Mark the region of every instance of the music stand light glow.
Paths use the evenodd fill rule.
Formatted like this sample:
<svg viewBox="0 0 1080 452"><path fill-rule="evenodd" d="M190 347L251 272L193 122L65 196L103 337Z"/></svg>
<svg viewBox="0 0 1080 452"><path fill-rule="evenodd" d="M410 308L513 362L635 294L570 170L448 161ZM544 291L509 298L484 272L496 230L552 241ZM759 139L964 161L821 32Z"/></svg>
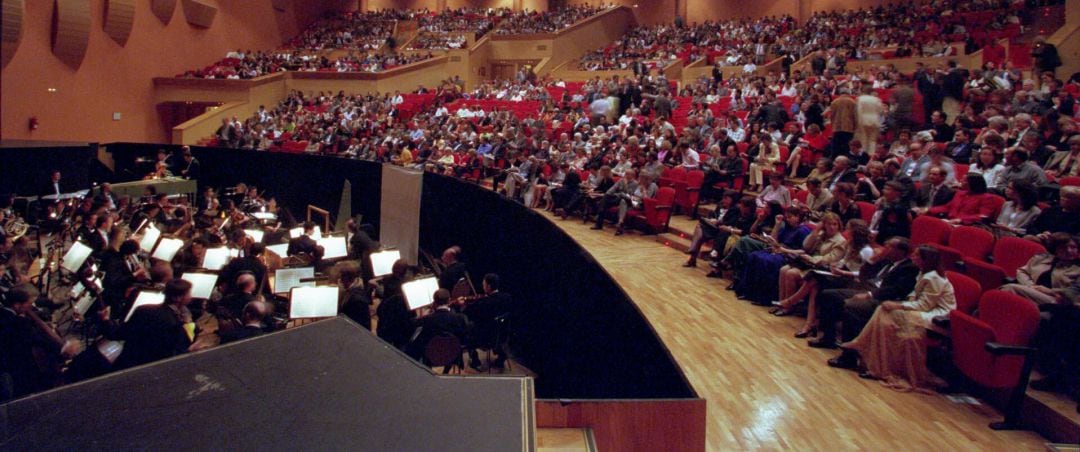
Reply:
<svg viewBox="0 0 1080 452"><path fill-rule="evenodd" d="M156 228L151 224L146 228L143 236L139 243L141 250L147 253L153 251L154 247L161 236L161 231Z"/></svg>
<svg viewBox="0 0 1080 452"><path fill-rule="evenodd" d="M140 291L140 292L130 310L125 318L125 322L129 321L135 311L142 306L153 305L159 305L164 303L165 297L163 292L149 291Z"/></svg>
<svg viewBox="0 0 1080 452"><path fill-rule="evenodd" d="M228 262L232 257L228 248L222 247L217 248L208 248L205 253L202 265L203 268L214 271L221 270Z"/></svg>
<svg viewBox="0 0 1080 452"><path fill-rule="evenodd" d="M266 247L266 250L272 252L278 256L283 258L287 256L288 244L284 243L285 244L270 245Z"/></svg>
<svg viewBox="0 0 1080 452"><path fill-rule="evenodd" d="M400 259L400 251L395 249L391 249L372 253L370 256L374 276L379 277L391 274L393 265L396 261Z"/></svg>
<svg viewBox="0 0 1080 452"><path fill-rule="evenodd" d="M200 299L208 299L210 298L218 280L218 275L209 273L193 273L189 272L182 275L181 279L188 281L192 284L191 294L193 298Z"/></svg>
<svg viewBox="0 0 1080 452"><path fill-rule="evenodd" d="M431 305L433 302L434 293L439 289L437 278L432 276L408 282L402 285L402 290L410 310L416 310Z"/></svg>
<svg viewBox="0 0 1080 452"><path fill-rule="evenodd" d="M305 279L314 278L315 271L314 267L302 267L300 268L283 268L275 270L274 293L289 293L293 288L300 287L315 287L315 281L301 282L301 279Z"/></svg>
<svg viewBox="0 0 1080 452"><path fill-rule="evenodd" d="M317 287L294 287L290 293L290 319L321 318L338 316L338 286L319 286Z"/></svg>
<svg viewBox="0 0 1080 452"><path fill-rule="evenodd" d="M264 231L260 230L252 229L245 229L244 231L245 235L252 238L253 241L257 243L262 242L264 235Z"/></svg>
<svg viewBox="0 0 1080 452"><path fill-rule="evenodd" d="M93 250L88 246L80 242L76 241L64 256L61 263L61 267L73 273L77 273L81 267L89 257Z"/></svg>
<svg viewBox="0 0 1080 452"><path fill-rule="evenodd" d="M348 254L346 237L342 236L336 236L338 237L329 236L317 240L317 244L323 247L324 250L323 259L334 259L346 257Z"/></svg>
<svg viewBox="0 0 1080 452"><path fill-rule="evenodd" d="M183 246L184 244L183 240L171 238L162 238L154 250L151 258L162 260L167 262L171 262L175 256Z"/></svg>

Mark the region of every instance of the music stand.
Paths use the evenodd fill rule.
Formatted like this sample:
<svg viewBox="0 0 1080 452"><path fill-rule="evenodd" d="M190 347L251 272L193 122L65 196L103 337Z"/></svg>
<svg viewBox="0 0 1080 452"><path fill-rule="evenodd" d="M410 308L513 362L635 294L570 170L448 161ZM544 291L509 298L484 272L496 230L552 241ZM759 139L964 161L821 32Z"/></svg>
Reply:
<svg viewBox="0 0 1080 452"><path fill-rule="evenodd" d="M296 238L301 236L304 232L303 226L299 226L289 230L290 238ZM317 241L322 238L322 231L320 226L316 225L313 232L312 239Z"/></svg>
<svg viewBox="0 0 1080 452"><path fill-rule="evenodd" d="M140 292L125 318L123 322L129 321L134 312L140 307L148 305L159 305L164 303L165 297L163 292L151 291L140 291Z"/></svg>
<svg viewBox="0 0 1080 452"><path fill-rule="evenodd" d="M90 247L76 240L62 259L61 267L73 273L77 273L82 266L92 253L93 251Z"/></svg>
<svg viewBox="0 0 1080 452"><path fill-rule="evenodd" d="M175 256L183 246L184 244L183 240L172 238L162 238L154 250L151 256L152 258L162 260L167 262L171 262Z"/></svg>
<svg viewBox="0 0 1080 452"><path fill-rule="evenodd" d="M374 253L373 252L370 256L374 276L379 277L391 274L393 265L396 261L400 259L400 251L395 249L388 249Z"/></svg>
<svg viewBox="0 0 1080 452"><path fill-rule="evenodd" d="M345 236L328 236L317 240L317 244L323 247L324 250L323 259L336 259L345 257L348 255L347 242Z"/></svg>
<svg viewBox="0 0 1080 452"><path fill-rule="evenodd" d="M260 230L248 229L244 230L245 235L251 237L253 241L257 243L262 242L264 235L264 231Z"/></svg>
<svg viewBox="0 0 1080 452"><path fill-rule="evenodd" d="M195 273L190 272L182 274L181 279L188 281L192 284L191 294L193 298L200 299L209 299L211 296L215 287L219 276L217 274L205 273Z"/></svg>
<svg viewBox="0 0 1080 452"><path fill-rule="evenodd" d="M314 281L301 282L305 279L314 279L315 271L314 267L302 267L300 268L283 268L275 270L275 278L273 290L277 294L290 293L292 288L301 287L315 287L316 285Z"/></svg>
<svg viewBox="0 0 1080 452"><path fill-rule="evenodd" d="M146 229L139 243L141 250L147 253L152 252L158 240L161 236L161 231L159 230L151 224Z"/></svg>
<svg viewBox="0 0 1080 452"><path fill-rule="evenodd" d="M333 317L338 315L338 286L319 286L317 287L294 287L290 293L290 319L303 319Z"/></svg>
<svg viewBox="0 0 1080 452"><path fill-rule="evenodd" d="M205 253L202 264L202 268L209 270L216 271L221 270L228 262L232 257L228 248L222 247L216 248L208 248Z"/></svg>
<svg viewBox="0 0 1080 452"><path fill-rule="evenodd" d="M410 310L416 310L431 305L433 302L434 293L439 289L437 277L431 276L404 283L401 287Z"/></svg>

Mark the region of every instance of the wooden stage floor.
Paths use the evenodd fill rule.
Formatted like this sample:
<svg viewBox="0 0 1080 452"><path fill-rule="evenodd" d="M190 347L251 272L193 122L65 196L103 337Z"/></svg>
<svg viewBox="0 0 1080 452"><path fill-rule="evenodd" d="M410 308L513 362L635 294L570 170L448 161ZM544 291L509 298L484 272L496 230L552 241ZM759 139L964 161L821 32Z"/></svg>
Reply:
<svg viewBox="0 0 1080 452"><path fill-rule="evenodd" d="M994 432L986 424L1000 419L1000 413L990 406L955 403L943 396L896 392L875 382L861 379L853 372L830 368L824 363L836 351L811 349L793 335L803 318L770 316L766 309L741 301L724 288L729 281L705 278L706 264L700 261L698 270L680 267L688 256L633 231L616 238L612 226L595 232L578 219L563 220L544 213L594 256L636 303L670 351L699 395L708 402L707 441L709 450L782 449L809 450L1035 450L1042 449L1047 441L1033 431Z"/></svg>

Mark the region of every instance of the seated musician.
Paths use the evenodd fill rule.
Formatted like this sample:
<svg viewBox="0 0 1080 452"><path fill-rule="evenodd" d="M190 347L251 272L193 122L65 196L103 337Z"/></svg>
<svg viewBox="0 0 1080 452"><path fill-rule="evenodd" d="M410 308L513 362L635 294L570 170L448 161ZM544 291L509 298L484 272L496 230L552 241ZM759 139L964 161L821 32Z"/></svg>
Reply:
<svg viewBox="0 0 1080 452"><path fill-rule="evenodd" d="M123 369L186 353L192 343L194 335L188 331L194 331L192 316L187 307L191 302L191 282L180 279L167 282L164 293L165 297L164 304L140 306L120 329L119 337L125 341L124 348L116 362L117 368Z"/></svg>
<svg viewBox="0 0 1080 452"><path fill-rule="evenodd" d="M373 303L365 288L360 265L355 261L343 261L335 265L334 271L337 275L338 286L341 290L339 299L340 313L369 330L371 329L371 314L370 310Z"/></svg>
<svg viewBox="0 0 1080 452"><path fill-rule="evenodd" d="M224 344L262 335L266 333L267 327L265 320L270 315L272 310L267 302L259 301L251 301L244 306L241 316L242 327L229 330L220 333L220 343Z"/></svg>
<svg viewBox="0 0 1080 452"><path fill-rule="evenodd" d="M290 240L287 249L287 255L292 256L300 254L305 254L312 257L316 261L321 259L324 251L323 247L319 246L312 236L315 230L315 224L312 222L305 222L303 226L303 234Z"/></svg>
<svg viewBox="0 0 1080 452"><path fill-rule="evenodd" d="M258 299L257 291L258 281L253 273L245 270L234 279L226 280L231 282L228 290L217 304L216 314L220 320L240 320L243 308L249 303Z"/></svg>
<svg viewBox="0 0 1080 452"><path fill-rule="evenodd" d="M221 280L226 284L226 292L233 290L232 285L242 273L246 272L252 274L256 281L262 288L262 293L268 293L270 285L266 284L268 272L268 268L265 261L266 244L259 243L253 243L245 254L241 257L233 259L221 270L220 275ZM243 303L238 308L243 307Z"/></svg>
<svg viewBox="0 0 1080 452"><path fill-rule="evenodd" d="M458 338L464 345L468 339L468 320L466 316L451 309L450 302L450 291L446 289L439 289L434 293L433 302L433 310L430 314L415 320L414 324L419 330L417 335L406 348L406 353L418 360L423 357L424 350L430 340L441 335L451 335ZM461 365L460 361L454 364ZM479 363L475 359L473 363Z"/></svg>
<svg viewBox="0 0 1080 452"><path fill-rule="evenodd" d="M399 348L404 348L415 329L412 323L415 313L409 309L402 291L402 284L407 280L408 264L403 260L399 260L392 265L392 273L378 281L376 285L376 294L380 299L376 312L378 319L376 331L378 337Z"/></svg>
<svg viewBox="0 0 1080 452"><path fill-rule="evenodd" d="M105 272L105 277L103 281L104 299L108 305L112 307L114 315L120 316L126 313L128 295L136 282L144 282L149 280L149 274L138 257L139 245L137 241L130 239L121 244L117 253L111 253L104 258L102 266Z"/></svg>
<svg viewBox="0 0 1080 452"><path fill-rule="evenodd" d="M451 246L444 251L440 259L445 266L439 277L439 287L448 290L452 290L459 280L467 276L467 268L464 262L460 262L459 258L462 250L459 246Z"/></svg>
<svg viewBox="0 0 1080 452"><path fill-rule="evenodd" d="M180 252L174 257L172 264L176 272L176 276L195 269L201 268L209 243L208 239L204 237L198 237L182 248Z"/></svg>
<svg viewBox="0 0 1080 452"><path fill-rule="evenodd" d="M48 369L42 369L35 355L43 351L48 355L70 358L78 352L76 344L70 341L66 342L57 334L53 328L41 320L33 311L33 298L30 292L17 287L5 295L0 313L0 362L4 363L0 371L0 401L5 401L50 388L55 383L57 375L52 375Z"/></svg>
<svg viewBox="0 0 1080 452"><path fill-rule="evenodd" d="M507 357L506 352L498 342L498 319L511 313L513 309L513 302L510 295L499 290L499 276L493 273L489 273L484 276L482 285L484 294L472 301L466 303L462 311L473 325L468 344L470 360L469 366L475 370L479 371L481 367L477 348L492 348L496 355L496 360L490 365L495 368L502 368Z"/></svg>
<svg viewBox="0 0 1080 452"><path fill-rule="evenodd" d="M163 162L155 162L155 166L153 171L145 176L143 180L149 180L166 178L172 176L172 174L169 170L167 165Z"/></svg>

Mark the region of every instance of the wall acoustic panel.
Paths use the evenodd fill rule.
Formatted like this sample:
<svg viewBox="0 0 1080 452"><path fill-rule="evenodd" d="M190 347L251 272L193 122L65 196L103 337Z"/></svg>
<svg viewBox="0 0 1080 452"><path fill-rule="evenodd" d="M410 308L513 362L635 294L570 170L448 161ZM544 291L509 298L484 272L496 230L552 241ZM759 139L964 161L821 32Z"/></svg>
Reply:
<svg viewBox="0 0 1080 452"><path fill-rule="evenodd" d="M53 18L52 43L53 53L62 61L76 70L80 66L84 57L89 43L90 21L90 11L89 0L56 0Z"/></svg>
<svg viewBox="0 0 1080 452"><path fill-rule="evenodd" d="M22 26L24 10L24 0L0 0L0 24L2 24L2 33L0 33L0 67L5 67L12 59L20 43L22 34Z"/></svg>
<svg viewBox="0 0 1080 452"><path fill-rule="evenodd" d="M132 31L135 11L135 0L107 0L106 7L104 26L105 33L116 42L122 46L125 45Z"/></svg>
<svg viewBox="0 0 1080 452"><path fill-rule="evenodd" d="M150 0L151 5L151 9L154 15L165 24L169 23L176 8L177 0Z"/></svg>
<svg viewBox="0 0 1080 452"><path fill-rule="evenodd" d="M217 11L216 7L194 0L181 0L185 16L189 24L197 27L208 28L212 23Z"/></svg>

